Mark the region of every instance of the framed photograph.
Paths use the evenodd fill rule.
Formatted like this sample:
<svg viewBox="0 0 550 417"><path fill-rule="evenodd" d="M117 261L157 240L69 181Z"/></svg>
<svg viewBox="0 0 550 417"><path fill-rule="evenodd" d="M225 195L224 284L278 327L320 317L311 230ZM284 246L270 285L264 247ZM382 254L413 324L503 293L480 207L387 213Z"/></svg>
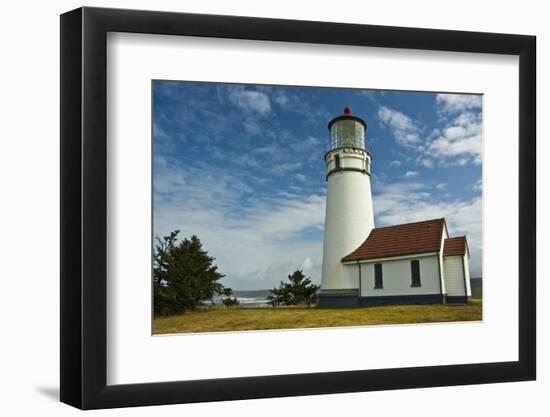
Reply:
<svg viewBox="0 0 550 417"><path fill-rule="evenodd" d="M91 409L533 380L536 376L535 37L529 36L242 17L93 8L81 8L61 15L61 401L82 409Z"/></svg>

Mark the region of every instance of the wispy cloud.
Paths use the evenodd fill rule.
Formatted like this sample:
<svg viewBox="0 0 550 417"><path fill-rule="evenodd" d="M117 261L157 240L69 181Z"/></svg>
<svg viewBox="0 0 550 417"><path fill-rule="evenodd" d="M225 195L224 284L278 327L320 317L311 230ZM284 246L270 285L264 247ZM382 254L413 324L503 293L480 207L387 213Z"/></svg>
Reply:
<svg viewBox="0 0 550 417"><path fill-rule="evenodd" d="M480 95L438 94L435 97L434 109L437 113L444 116L439 121L439 126L430 128L400 111L381 105L378 110L378 116L382 123L389 128L397 143L404 147L414 155L412 159L419 166L428 168L464 165L471 163L479 165L482 159L482 116L481 112L482 100ZM427 135L423 135L425 131L431 132Z"/></svg>
<svg viewBox="0 0 550 417"><path fill-rule="evenodd" d="M398 167L402 165L402 162L399 160L394 160L390 162L389 166L392 167Z"/></svg>
<svg viewBox="0 0 550 417"><path fill-rule="evenodd" d="M482 105L482 96L469 94L470 95L462 94L437 94L436 99L440 111L448 113L456 113L463 112L467 110L476 109L481 109Z"/></svg>
<svg viewBox="0 0 550 417"><path fill-rule="evenodd" d="M279 196L270 194L258 195L243 178L213 171L206 175L200 175L192 169L188 171L181 167L168 166L156 171L155 184L168 184L155 190L155 233L160 236L177 228L181 230L181 236L198 235L211 255L215 256L217 265L226 274L225 283L236 288L251 289L269 288L293 270L307 266L308 271L317 282L320 278L322 247L322 231L324 219L325 196L321 194L288 194ZM175 184L171 179L173 172L180 172L189 180ZM303 239L304 233L316 236L311 239Z"/></svg>
<svg viewBox="0 0 550 417"><path fill-rule="evenodd" d="M274 164L271 169L271 172L277 175L286 174L290 172L295 171L300 168L302 164L299 162L284 162L286 163Z"/></svg>
<svg viewBox="0 0 550 417"><path fill-rule="evenodd" d="M288 103L289 105L291 100L290 100L289 96L284 93L280 93L275 95L273 100L280 106L284 108L287 107Z"/></svg>
<svg viewBox="0 0 550 417"><path fill-rule="evenodd" d="M245 89L242 87L231 87L229 95L229 99L243 111L248 112L258 113L263 115L271 112L271 103L268 95L263 92Z"/></svg>
<svg viewBox="0 0 550 417"><path fill-rule="evenodd" d="M378 184L376 188L381 191L374 196L374 204L377 226L385 226L444 217L446 219L449 230L450 236L467 235L471 253L470 266L472 276L481 276L481 240L482 226L481 209L482 201L480 196L470 199L462 199L442 200L432 195L429 185L417 182L397 182L393 183Z"/></svg>
<svg viewBox="0 0 550 417"><path fill-rule="evenodd" d="M262 86L261 91L269 95L270 99L285 113L291 113L300 116L306 122L311 125L317 125L320 120L327 120L332 116L325 107L324 104L314 99L310 96L308 97L304 92L299 89L295 89L282 87Z"/></svg>
<svg viewBox="0 0 550 417"><path fill-rule="evenodd" d="M476 182L472 187L472 189L476 191L481 192L483 187L482 180L481 178L476 181Z"/></svg>
<svg viewBox="0 0 550 417"><path fill-rule="evenodd" d="M385 96L385 92L384 91L376 90L363 90L359 91L359 93L362 97L366 97L372 104L379 105L379 99Z"/></svg>
<svg viewBox="0 0 550 417"><path fill-rule="evenodd" d="M470 161L476 164L481 164L482 156L482 122L481 113L464 112L457 116L446 126L442 129L433 132L434 138L429 142L428 151L434 155L452 164L453 162L461 166Z"/></svg>
<svg viewBox="0 0 550 417"><path fill-rule="evenodd" d="M405 177L408 178L410 178L418 176L418 172L416 171L408 171L405 173Z"/></svg>
<svg viewBox="0 0 550 417"><path fill-rule="evenodd" d="M378 115L380 119L385 125L389 126L398 143L405 146L413 146L419 142L420 138L420 130L416 123L408 116L398 111L385 106L381 106L378 111Z"/></svg>

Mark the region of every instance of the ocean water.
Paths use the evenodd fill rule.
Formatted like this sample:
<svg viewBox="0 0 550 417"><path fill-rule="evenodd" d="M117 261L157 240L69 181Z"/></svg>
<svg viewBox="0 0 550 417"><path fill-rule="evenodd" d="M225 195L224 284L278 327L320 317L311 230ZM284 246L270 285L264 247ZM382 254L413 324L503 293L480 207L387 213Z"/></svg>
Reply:
<svg viewBox="0 0 550 417"><path fill-rule="evenodd" d="M239 302L242 307L255 307L268 306L268 300L264 298L246 297L237 297L237 298Z"/></svg>
<svg viewBox="0 0 550 417"><path fill-rule="evenodd" d="M269 306L267 298L269 294L269 290L235 290L233 295L239 302L241 307L264 307ZM221 297L213 300L217 304L221 304Z"/></svg>

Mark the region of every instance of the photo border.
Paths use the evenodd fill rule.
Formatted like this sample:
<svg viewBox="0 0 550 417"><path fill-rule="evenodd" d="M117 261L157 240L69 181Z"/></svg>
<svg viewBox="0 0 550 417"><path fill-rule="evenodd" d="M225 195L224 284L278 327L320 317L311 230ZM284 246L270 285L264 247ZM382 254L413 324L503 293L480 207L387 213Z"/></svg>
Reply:
<svg viewBox="0 0 550 417"><path fill-rule="evenodd" d="M90 409L308 395L533 380L536 375L536 38L532 36L273 19L84 7L61 15L61 281L61 401L82 409ZM519 56L519 271L519 347L518 361L454 365L263 376L133 384L107 385L107 96L106 49L108 32L119 32L343 45L515 55Z"/></svg>

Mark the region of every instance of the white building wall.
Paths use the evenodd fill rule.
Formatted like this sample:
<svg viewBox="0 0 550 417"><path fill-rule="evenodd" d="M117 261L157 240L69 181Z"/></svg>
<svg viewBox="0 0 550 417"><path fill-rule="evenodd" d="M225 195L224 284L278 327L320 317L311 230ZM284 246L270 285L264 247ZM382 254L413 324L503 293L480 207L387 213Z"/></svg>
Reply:
<svg viewBox="0 0 550 417"><path fill-rule="evenodd" d="M444 259L445 281L447 293L446 292L447 296L465 296L465 285L463 263L463 256L445 256ZM471 295L471 289L470 292Z"/></svg>
<svg viewBox="0 0 550 417"><path fill-rule="evenodd" d="M447 290L446 288L445 277L445 266L443 256L444 243L448 236L447 228L446 228L444 224L443 229L442 236L439 254L439 263L441 270L440 278L441 284L441 290L442 294L446 294Z"/></svg>
<svg viewBox="0 0 550 417"><path fill-rule="evenodd" d="M440 294L440 282L438 256L434 255L421 257L411 257L403 259L375 261L361 264L361 296L387 296L410 295L427 295ZM411 266L410 261L416 259L420 261L420 275L421 287L411 287L412 280L411 275ZM375 289L374 268L374 263L381 263L383 272L383 288L379 289ZM346 267L353 268L358 276L358 265L347 264Z"/></svg>
<svg viewBox="0 0 550 417"><path fill-rule="evenodd" d="M346 289L352 289L350 288L357 289L359 286L359 274L358 267L353 268L349 268L345 265L341 264L340 271L340 282L341 288Z"/></svg>
<svg viewBox="0 0 550 417"><path fill-rule="evenodd" d="M374 226L373 205L372 201L370 175L357 171L339 171L329 174L327 181L327 192L323 255L322 280L322 290L359 288L357 274L350 271L341 263L341 259L360 246L368 236ZM330 171L333 167L335 154L340 154L340 168L347 168L362 169L368 158L367 152L359 150L350 150L338 149L327 155L327 165Z"/></svg>
<svg viewBox="0 0 550 417"><path fill-rule="evenodd" d="M471 297L471 284L470 279L469 262L469 258L467 254L466 253L463 257L464 264L463 264L465 268L466 281L467 293L468 296Z"/></svg>

